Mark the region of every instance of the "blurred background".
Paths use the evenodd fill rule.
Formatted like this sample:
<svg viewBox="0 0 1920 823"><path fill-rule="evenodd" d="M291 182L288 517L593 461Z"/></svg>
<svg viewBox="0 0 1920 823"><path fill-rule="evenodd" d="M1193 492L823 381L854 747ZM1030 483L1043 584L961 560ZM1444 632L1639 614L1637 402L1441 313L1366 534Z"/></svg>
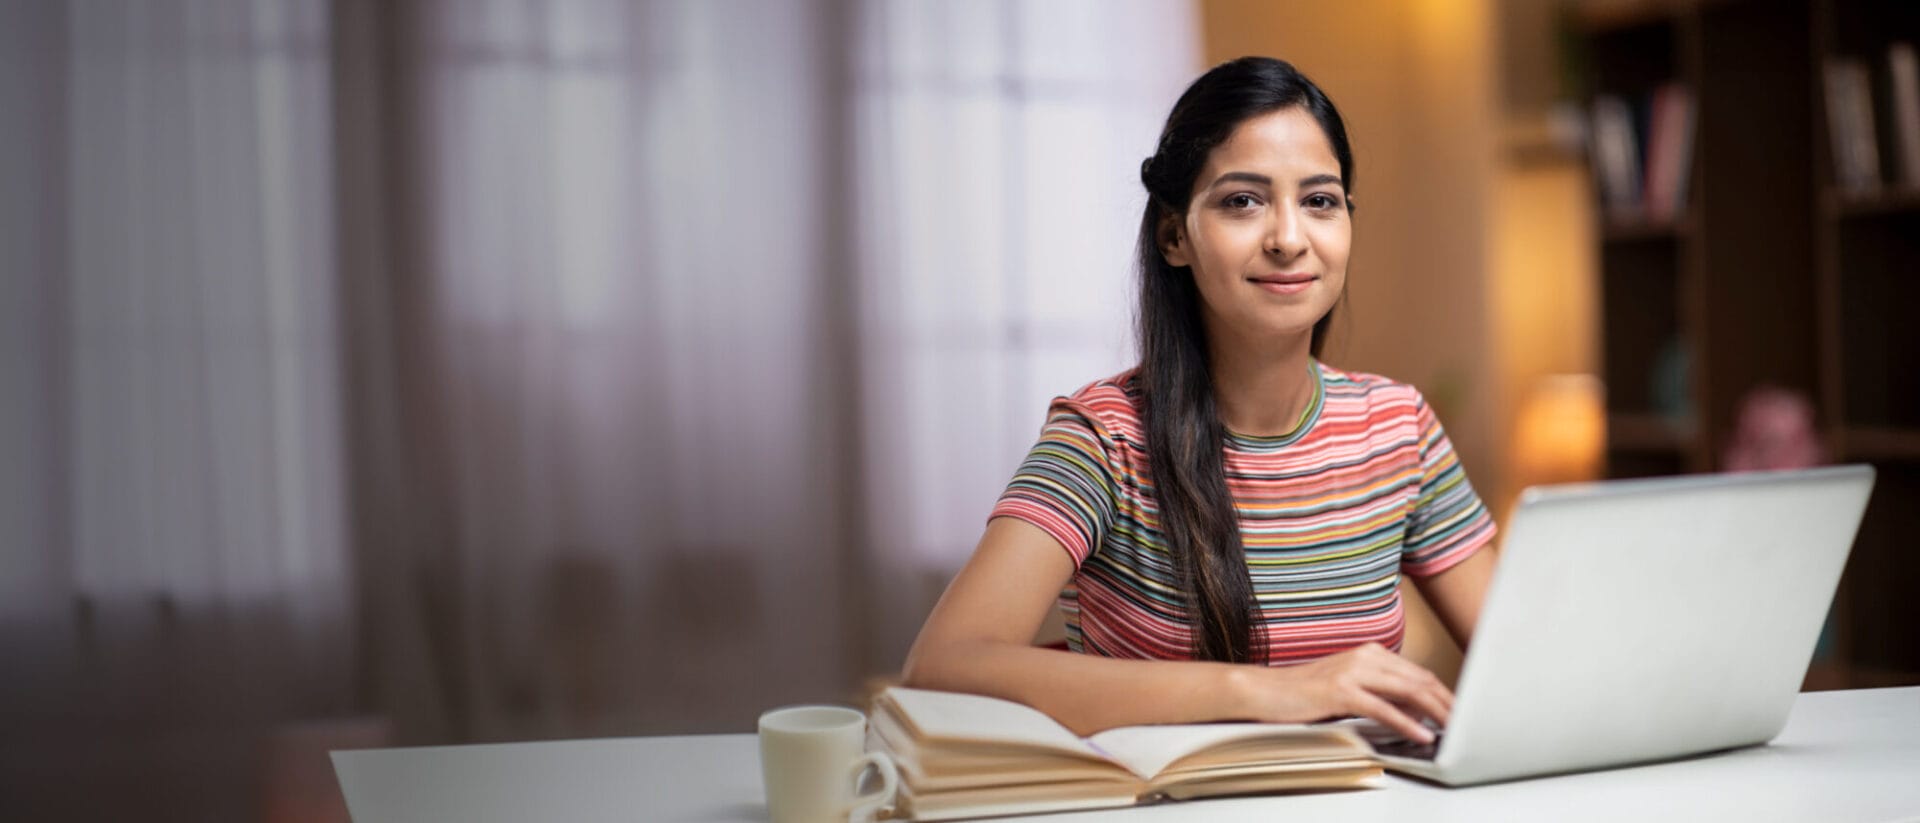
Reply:
<svg viewBox="0 0 1920 823"><path fill-rule="evenodd" d="M1324 87L1346 116L1357 159L1350 291L1326 360L1417 384L1437 407L1479 491L1502 519L1526 485L1606 477L1874 462L1881 480L1807 683L1811 689L1919 683L1920 327L1894 314L1920 303L1920 111L1912 62L1920 15L1911 4L1810 0L1360 0L1337 4L1198 0L0 0L0 816L10 820L344 820L327 749L750 730L760 710L793 702L851 702L892 673L1041 425L1048 399L1131 364L1132 235L1145 199L1136 175L1175 96L1206 66L1247 53L1288 58ZM1459 652L1417 617L1407 651L1450 677Z"/></svg>

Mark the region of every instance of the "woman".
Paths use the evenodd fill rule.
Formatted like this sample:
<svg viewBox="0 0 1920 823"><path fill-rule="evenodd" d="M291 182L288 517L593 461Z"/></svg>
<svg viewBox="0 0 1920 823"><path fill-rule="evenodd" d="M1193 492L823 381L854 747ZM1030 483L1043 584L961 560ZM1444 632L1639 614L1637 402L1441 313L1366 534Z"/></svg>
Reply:
<svg viewBox="0 0 1920 823"><path fill-rule="evenodd" d="M1120 725L1237 720L1304 722L1345 715L1368 716L1424 743L1448 717L1452 695L1433 674L1396 654L1405 629L1397 580L1409 574L1463 647L1469 639L1491 574L1493 524L1460 468L1433 412L1412 386L1323 366L1316 360L1345 280L1352 226L1352 159L1343 123L1327 97L1287 62L1245 57L1207 71L1178 100L1141 175L1150 196L1139 230L1139 365L1054 402L1041 437L1002 497L973 556L934 609L906 661L907 685L996 696L1035 706L1082 735ZM1055 599L1067 616L1072 655L1029 645Z"/></svg>

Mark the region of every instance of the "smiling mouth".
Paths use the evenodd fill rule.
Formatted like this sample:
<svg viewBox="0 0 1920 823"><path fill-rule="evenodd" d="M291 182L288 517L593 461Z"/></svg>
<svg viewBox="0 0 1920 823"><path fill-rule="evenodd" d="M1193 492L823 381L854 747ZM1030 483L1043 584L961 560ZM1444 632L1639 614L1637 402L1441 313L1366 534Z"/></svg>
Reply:
<svg viewBox="0 0 1920 823"><path fill-rule="evenodd" d="M1304 291L1320 279L1316 276L1307 277L1261 278L1249 278L1249 282L1271 293L1284 295L1298 293Z"/></svg>

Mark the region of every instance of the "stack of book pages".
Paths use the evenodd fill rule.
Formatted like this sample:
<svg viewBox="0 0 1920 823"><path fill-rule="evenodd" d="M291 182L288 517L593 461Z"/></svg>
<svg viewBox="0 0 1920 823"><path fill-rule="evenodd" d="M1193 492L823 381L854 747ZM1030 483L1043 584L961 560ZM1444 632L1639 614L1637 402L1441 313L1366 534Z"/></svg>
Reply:
<svg viewBox="0 0 1920 823"><path fill-rule="evenodd" d="M932 820L1125 806L1175 800L1284 791L1368 788L1382 773L1367 744L1351 726L1235 723L1122 727L1081 739L1042 712L1017 703L987 697L894 687L877 697L869 725L868 749L889 752L900 769L902 787L895 817Z"/></svg>

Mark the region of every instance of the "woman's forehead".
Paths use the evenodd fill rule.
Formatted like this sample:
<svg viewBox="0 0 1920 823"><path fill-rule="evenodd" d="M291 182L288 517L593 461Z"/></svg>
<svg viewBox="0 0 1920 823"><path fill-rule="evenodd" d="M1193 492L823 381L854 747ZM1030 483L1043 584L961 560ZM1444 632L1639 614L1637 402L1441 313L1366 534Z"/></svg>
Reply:
<svg viewBox="0 0 1920 823"><path fill-rule="evenodd" d="M1323 174L1340 175L1339 163L1321 126L1305 109L1295 106L1267 113L1244 121L1210 155L1198 185L1206 185L1217 175L1232 171L1252 171L1277 179L1294 180Z"/></svg>

